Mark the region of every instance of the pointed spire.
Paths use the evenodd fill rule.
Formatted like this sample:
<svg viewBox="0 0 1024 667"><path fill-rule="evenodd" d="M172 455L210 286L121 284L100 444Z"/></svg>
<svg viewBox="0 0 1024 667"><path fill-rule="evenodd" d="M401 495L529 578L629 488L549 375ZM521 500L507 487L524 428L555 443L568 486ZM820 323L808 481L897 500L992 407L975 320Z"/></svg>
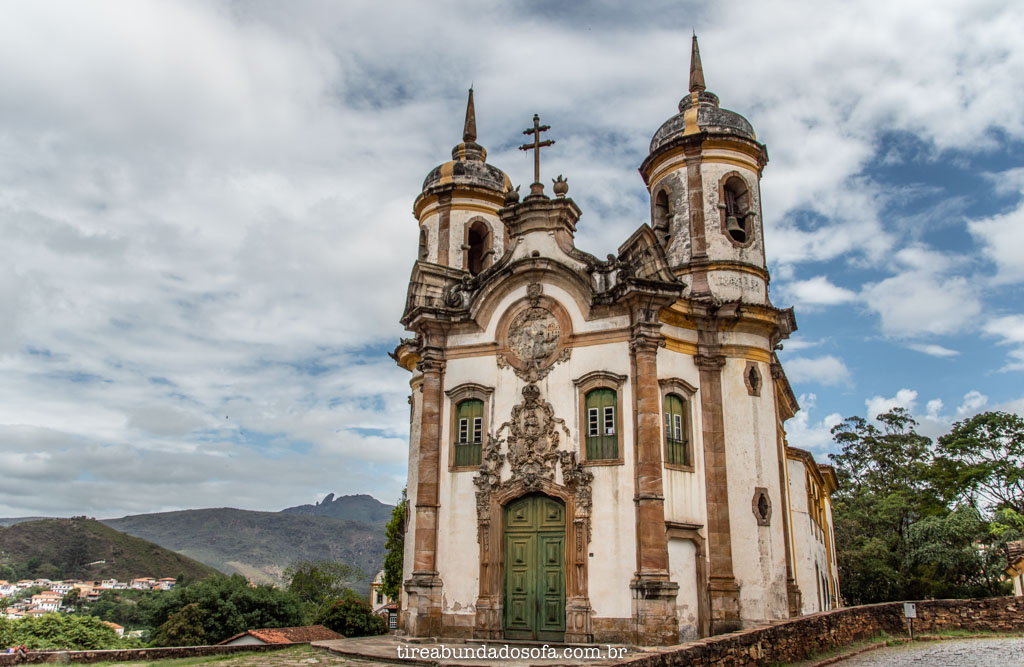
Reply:
<svg viewBox="0 0 1024 667"><path fill-rule="evenodd" d="M689 90L691 93L696 92L704 92L706 88L697 39L695 32L692 37L692 44L690 69Z"/></svg>
<svg viewBox="0 0 1024 667"><path fill-rule="evenodd" d="M471 87L468 93L468 98L465 121L463 136L463 141L469 143L474 143L477 138L474 101L473 96L473 88Z"/></svg>

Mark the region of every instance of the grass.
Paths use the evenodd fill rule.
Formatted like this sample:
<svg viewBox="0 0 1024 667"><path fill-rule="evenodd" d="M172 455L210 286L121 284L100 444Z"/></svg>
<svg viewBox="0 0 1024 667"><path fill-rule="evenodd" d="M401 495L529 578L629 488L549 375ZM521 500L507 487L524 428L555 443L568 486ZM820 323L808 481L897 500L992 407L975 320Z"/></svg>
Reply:
<svg viewBox="0 0 1024 667"><path fill-rule="evenodd" d="M246 652L222 655L200 656L195 657L152 661L110 662L94 663L95 667L123 667L127 665L138 665L166 667L187 667L193 665L229 664L246 662L260 656L286 657L296 660L313 655L315 651L308 645L284 648L267 653L263 652Z"/></svg>

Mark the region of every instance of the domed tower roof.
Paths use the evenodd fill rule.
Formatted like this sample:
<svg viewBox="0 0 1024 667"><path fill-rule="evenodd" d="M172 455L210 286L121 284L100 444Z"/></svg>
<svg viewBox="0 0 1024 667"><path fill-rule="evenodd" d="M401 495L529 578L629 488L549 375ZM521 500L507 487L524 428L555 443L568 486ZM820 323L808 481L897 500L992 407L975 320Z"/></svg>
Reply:
<svg viewBox="0 0 1024 667"><path fill-rule="evenodd" d="M463 137L463 141L452 148L452 160L439 165L429 172L423 183L423 194L434 188L450 184L480 187L503 194L510 186L510 180L502 170L486 163L486 149L476 142L476 128L473 92L472 87L469 91Z"/></svg>
<svg viewBox="0 0 1024 667"><path fill-rule="evenodd" d="M706 90L697 40L694 34L692 41L689 94L681 100L678 107L680 113L667 120L657 131L652 138L650 149L652 154L677 139L701 132L730 135L756 141L756 136L750 123L740 114L719 107L719 98L714 94Z"/></svg>

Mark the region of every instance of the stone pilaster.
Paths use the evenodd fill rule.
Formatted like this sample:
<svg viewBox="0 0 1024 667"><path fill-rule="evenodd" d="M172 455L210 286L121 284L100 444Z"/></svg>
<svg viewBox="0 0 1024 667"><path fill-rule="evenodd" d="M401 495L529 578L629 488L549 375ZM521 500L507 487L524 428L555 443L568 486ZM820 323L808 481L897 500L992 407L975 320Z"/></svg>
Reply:
<svg viewBox="0 0 1024 667"><path fill-rule="evenodd" d="M416 525L412 576L404 582L408 600L406 630L410 636L439 636L441 631L442 583L437 568L437 535L439 500L440 448L443 367L443 352L436 348L424 348L422 361L418 364L423 378L417 485L415 492L415 517Z"/></svg>
<svg viewBox="0 0 1024 667"><path fill-rule="evenodd" d="M719 355L698 355L693 358L699 369L706 491L708 548L710 568L709 573L709 594L711 609L711 634L720 634L741 628L740 615L739 589L733 570L724 425L722 384L722 370L726 359Z"/></svg>
<svg viewBox="0 0 1024 667"><path fill-rule="evenodd" d="M679 586L670 580L663 496L660 392L657 373L657 350L663 342L656 315L640 309L635 316L631 341L634 414L635 491L637 544L637 571L630 585L633 597L632 609L636 632L636 642L641 645L663 645L678 643L678 619L676 613L676 602Z"/></svg>

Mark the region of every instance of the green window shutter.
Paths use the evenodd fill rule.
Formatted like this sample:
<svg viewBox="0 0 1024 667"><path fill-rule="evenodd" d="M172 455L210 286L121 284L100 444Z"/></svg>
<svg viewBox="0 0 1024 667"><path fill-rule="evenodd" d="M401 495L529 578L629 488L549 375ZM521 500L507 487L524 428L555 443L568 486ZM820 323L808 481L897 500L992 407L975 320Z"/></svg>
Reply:
<svg viewBox="0 0 1024 667"><path fill-rule="evenodd" d="M587 418L585 444L587 460L613 460L619 458L618 445L618 429L617 398L615 390L604 388L599 388L588 392L585 397L585 413Z"/></svg>
<svg viewBox="0 0 1024 667"><path fill-rule="evenodd" d="M664 398L665 420L665 435L667 447L667 464L690 466L690 461L685 402L681 397L675 394L669 394Z"/></svg>
<svg viewBox="0 0 1024 667"><path fill-rule="evenodd" d="M480 465L481 459L483 408L483 400L471 399L458 403L456 416L457 430L455 449L455 466L467 466Z"/></svg>

